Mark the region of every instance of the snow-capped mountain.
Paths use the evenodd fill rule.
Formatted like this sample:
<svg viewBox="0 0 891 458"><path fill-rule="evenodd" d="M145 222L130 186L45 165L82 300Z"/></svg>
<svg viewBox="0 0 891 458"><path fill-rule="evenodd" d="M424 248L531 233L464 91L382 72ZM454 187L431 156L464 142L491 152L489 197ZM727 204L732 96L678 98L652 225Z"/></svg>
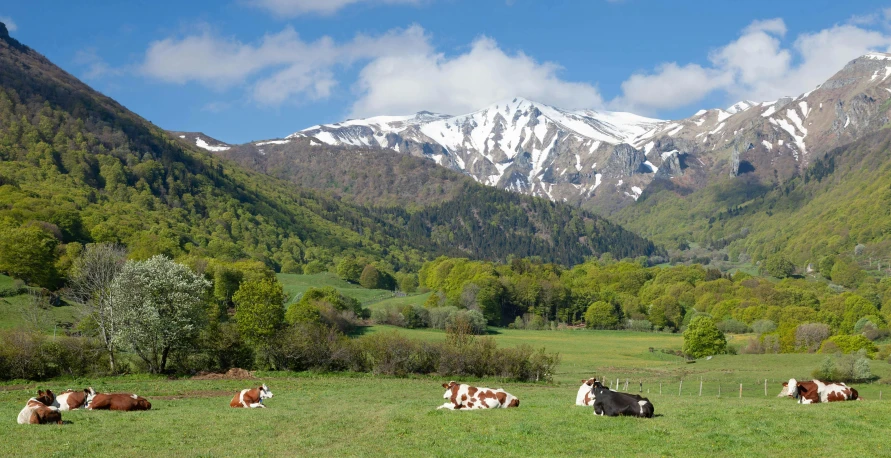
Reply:
<svg viewBox="0 0 891 458"><path fill-rule="evenodd" d="M891 108L891 54L871 53L857 58L816 89L801 95L767 102L740 101L725 109L701 110L685 120L665 121L627 113L585 110L569 111L520 98L503 101L469 114L454 116L424 112L408 116L384 116L313 126L276 141L305 137L320 144L391 149L401 153L430 158L440 165L461 171L482 183L516 191L610 210L637 200L654 180L665 179L682 188L698 189L714 177L752 173L766 180L783 180L800 172L814 158L888 124Z"/></svg>
<svg viewBox="0 0 891 458"><path fill-rule="evenodd" d="M312 137L327 144L390 148L403 153L429 157L441 165L463 171L483 183L556 199L569 191L575 196L590 194L600 185L602 175L607 172L616 146L631 143L667 122L627 113L586 110L569 111L517 97L465 115L451 116L423 112L413 116L378 117L310 127L288 137ZM621 160L612 160L617 163L613 168L622 167Z"/></svg>

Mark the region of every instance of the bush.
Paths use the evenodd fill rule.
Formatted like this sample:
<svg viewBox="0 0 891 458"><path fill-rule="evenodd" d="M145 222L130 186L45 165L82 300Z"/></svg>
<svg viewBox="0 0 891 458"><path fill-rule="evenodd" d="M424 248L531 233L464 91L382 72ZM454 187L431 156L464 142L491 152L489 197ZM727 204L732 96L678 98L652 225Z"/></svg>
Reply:
<svg viewBox="0 0 891 458"><path fill-rule="evenodd" d="M614 329L618 323L618 318L616 314L615 308L612 304L602 301L598 301L591 304L587 309L584 316L585 322L587 328L602 329Z"/></svg>
<svg viewBox="0 0 891 458"><path fill-rule="evenodd" d="M424 328L430 326L430 310L423 307L409 304L401 307L390 305L374 310L371 315L372 320L379 324L385 324L409 328Z"/></svg>
<svg viewBox="0 0 891 458"><path fill-rule="evenodd" d="M828 325L820 323L810 323L797 326L795 332L795 347L797 349L809 352L815 352L820 347L821 343L831 335L831 331Z"/></svg>
<svg viewBox="0 0 891 458"><path fill-rule="evenodd" d="M719 322L716 326L721 332L728 333L741 334L746 333L750 331L749 327L744 323L735 319L729 318Z"/></svg>
<svg viewBox="0 0 891 458"><path fill-rule="evenodd" d="M363 337L357 340L357 344L363 354L367 369L374 374L404 376L410 374L429 374L436 370L441 353L441 344L434 343L408 338L394 331L387 333L378 333Z"/></svg>
<svg viewBox="0 0 891 458"><path fill-rule="evenodd" d="M9 379L42 380L63 375L76 377L99 373L107 366L107 356L99 343L93 339L78 337L60 337L52 339L38 332L14 331L2 331L0 335L0 380Z"/></svg>
<svg viewBox="0 0 891 458"><path fill-rule="evenodd" d="M694 318L683 334L684 339L683 348L684 353L696 358L724 353L726 349L726 339L724 335L717 327L712 319L702 316Z"/></svg>
<svg viewBox="0 0 891 458"><path fill-rule="evenodd" d="M436 329L445 330L448 323L448 317L460 310L456 307L452 306L445 306L441 307L429 308L429 326Z"/></svg>
<svg viewBox="0 0 891 458"><path fill-rule="evenodd" d="M653 326L651 322L645 319L637 320L630 319L625 321L625 329L632 331L648 332L652 330Z"/></svg>
<svg viewBox="0 0 891 458"><path fill-rule="evenodd" d="M361 356L356 353L349 339L335 329L320 323L297 323L278 332L269 351L270 358L276 368L285 370L300 371L308 370L327 371L354 370L364 372L365 368Z"/></svg>
<svg viewBox="0 0 891 458"><path fill-rule="evenodd" d="M12 285L9 285L0 287L0 297L11 297L26 293L28 290L23 281L17 279L14 280Z"/></svg>
<svg viewBox="0 0 891 458"><path fill-rule="evenodd" d="M842 353L847 354L856 352L860 350L865 350L867 354L874 354L879 350L874 343L862 335L837 335L831 337L824 342L820 349L820 353L834 353L836 350ZM833 346L829 347L830 342Z"/></svg>
<svg viewBox="0 0 891 458"><path fill-rule="evenodd" d="M874 377L871 371L870 362L865 350L861 350L855 353L841 356L837 356L834 360L831 356L824 359L819 368L815 369L812 373L813 377L822 381L847 382L845 383L872 381Z"/></svg>
<svg viewBox="0 0 891 458"><path fill-rule="evenodd" d="M473 334L485 334L487 330L487 321L480 311L473 310L459 310L450 314L446 320L446 330L452 327L462 326L465 322L468 326Z"/></svg>
<svg viewBox="0 0 891 458"><path fill-rule="evenodd" d="M766 319L762 319L754 322L751 327L754 332L758 334L768 334L773 332L777 329L777 325L774 321Z"/></svg>
<svg viewBox="0 0 891 458"><path fill-rule="evenodd" d="M313 260L303 266L303 274L309 275L321 273L327 271L327 268L325 264L317 260Z"/></svg>

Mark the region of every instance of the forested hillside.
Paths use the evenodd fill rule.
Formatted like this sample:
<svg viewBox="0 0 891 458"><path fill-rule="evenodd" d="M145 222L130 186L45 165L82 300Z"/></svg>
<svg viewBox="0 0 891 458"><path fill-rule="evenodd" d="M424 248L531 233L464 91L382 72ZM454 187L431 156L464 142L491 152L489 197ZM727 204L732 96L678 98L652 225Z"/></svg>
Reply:
<svg viewBox="0 0 891 458"><path fill-rule="evenodd" d="M85 242L117 242L126 245L132 258L143 259L155 254L190 255L231 260L251 257L274 269L292 272L325 269L338 257L355 255L384 261L390 269L419 268L422 261L443 254L478 257L539 256L549 261L573 263L609 250L619 257L655 254L657 250L651 243L605 220L546 202L478 188L448 206L411 214L404 208L368 209L254 172L173 139L168 134L112 100L96 92L10 36L0 27L0 184L0 226L5 254L0 261L0 269L27 280L53 287L71 259ZM43 259L42 264L57 258L55 270L29 271L21 259Z"/></svg>
<svg viewBox="0 0 891 458"><path fill-rule="evenodd" d="M645 193L636 205L628 207L617 215L617 220L647 236L670 247L684 246L693 243L717 249L726 247L732 261L743 255L757 261L778 253L786 257L802 269L810 262L817 269L821 261L829 257L855 258L866 269L887 270L891 260L891 206L891 160L888 155L891 145L891 131L884 129L845 146L837 148L812 164L802 175L785 182L764 183L747 174L727 179L685 196L668 189Z"/></svg>

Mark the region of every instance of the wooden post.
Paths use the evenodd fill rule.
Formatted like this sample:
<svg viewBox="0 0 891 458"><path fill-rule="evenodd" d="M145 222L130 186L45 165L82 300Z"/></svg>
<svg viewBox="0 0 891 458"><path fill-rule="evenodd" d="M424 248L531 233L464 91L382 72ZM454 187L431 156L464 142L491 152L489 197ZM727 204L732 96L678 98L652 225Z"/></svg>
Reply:
<svg viewBox="0 0 891 458"><path fill-rule="evenodd" d="M702 393L703 381L701 376L699 391L699 395L701 398Z"/></svg>
<svg viewBox="0 0 891 458"><path fill-rule="evenodd" d="M629 384L629 380L627 378L624 386L624 390L627 391L628 389Z"/></svg>
<svg viewBox="0 0 891 458"><path fill-rule="evenodd" d="M642 381L639 381L639 392L642 393Z"/></svg>
<svg viewBox="0 0 891 458"><path fill-rule="evenodd" d="M744 385L740 384L739 391L739 396L741 399L742 395L742 386Z"/></svg>
<svg viewBox="0 0 891 458"><path fill-rule="evenodd" d="M662 392L662 382L660 382L659 387L659 393L661 396Z"/></svg>
<svg viewBox="0 0 891 458"><path fill-rule="evenodd" d="M719 382L718 395L719 398L721 395L721 386Z"/></svg>
<svg viewBox="0 0 891 458"><path fill-rule="evenodd" d="M615 387L615 391L618 391L619 390L619 386L620 382L619 378L617 378Z"/></svg>
<svg viewBox="0 0 891 458"><path fill-rule="evenodd" d="M682 393L682 385L683 381L681 380L679 384L679 397Z"/></svg>
<svg viewBox="0 0 891 458"><path fill-rule="evenodd" d="M767 396L767 379L765 379L764 382L764 395Z"/></svg>
<svg viewBox="0 0 891 458"><path fill-rule="evenodd" d="M882 398L882 391L880 390L879 396L879 400L883 399Z"/></svg>

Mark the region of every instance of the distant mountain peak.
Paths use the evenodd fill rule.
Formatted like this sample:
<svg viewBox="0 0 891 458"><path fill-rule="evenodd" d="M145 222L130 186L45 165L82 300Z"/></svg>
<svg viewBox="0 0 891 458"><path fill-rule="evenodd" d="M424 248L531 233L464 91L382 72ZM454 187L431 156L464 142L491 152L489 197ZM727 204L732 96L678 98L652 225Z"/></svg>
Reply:
<svg viewBox="0 0 891 458"><path fill-rule="evenodd" d="M759 104L760 103L747 100L743 100L736 103L724 110L725 111L732 114L736 114L749 109Z"/></svg>

